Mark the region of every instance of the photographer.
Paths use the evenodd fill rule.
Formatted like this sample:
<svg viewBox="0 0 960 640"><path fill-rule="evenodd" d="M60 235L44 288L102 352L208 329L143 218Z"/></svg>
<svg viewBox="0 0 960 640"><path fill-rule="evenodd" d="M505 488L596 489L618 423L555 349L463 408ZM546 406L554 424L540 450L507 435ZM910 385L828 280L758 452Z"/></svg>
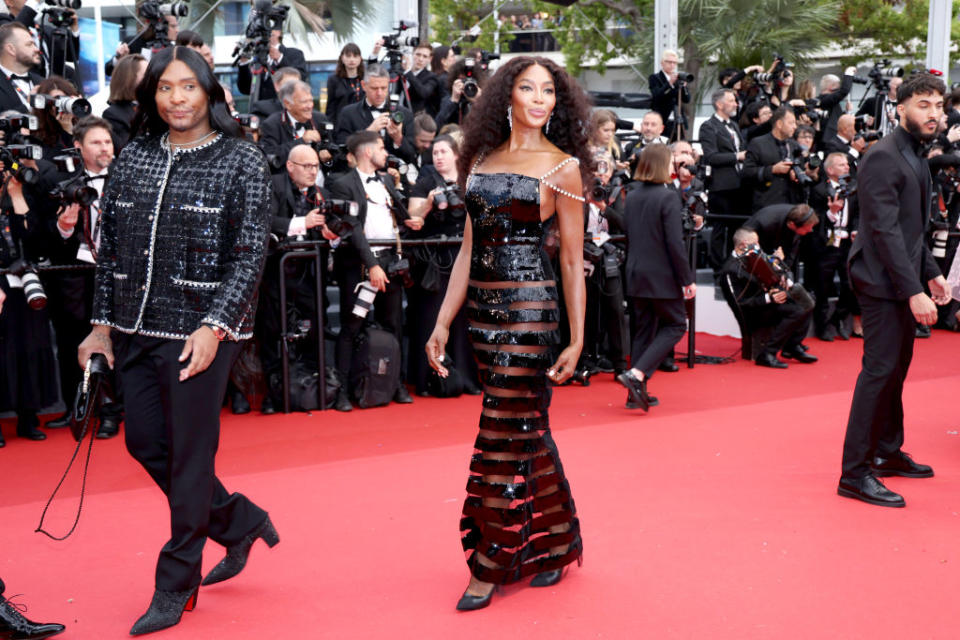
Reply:
<svg viewBox="0 0 960 640"><path fill-rule="evenodd" d="M163 15L156 21L156 27L152 19L146 15L151 8L157 9L157 2L142 2L137 5L137 12L142 24L146 24L146 28L141 32L127 38L118 45L115 55L105 63L105 74L108 78L113 75L116 66L123 57L132 53L142 53L145 46L149 52L149 45L163 43L167 46L176 40L179 33L179 24L177 15Z"/></svg>
<svg viewBox="0 0 960 640"><path fill-rule="evenodd" d="M773 111L770 105L765 102L750 102L743 111L739 124L741 128L743 138L748 145L756 137L770 133L772 126L771 119Z"/></svg>
<svg viewBox="0 0 960 640"><path fill-rule="evenodd" d="M821 341L833 342L834 334L846 341L852 335L846 325L847 317L860 315L858 303L850 285L846 265L852 241L856 234L859 221L859 211L855 184L850 182L850 167L846 153L834 152L828 155L824 163L826 180L814 188L811 195L811 204L824 218L815 233L810 234L812 259L807 265L811 270L812 291L815 295L814 332ZM829 315L829 296L834 290L834 278L839 277L838 301L833 314Z"/></svg>
<svg viewBox="0 0 960 640"><path fill-rule="evenodd" d="M691 98L686 79L680 78L678 71L679 58L677 52L672 50L664 50L660 56L661 70L649 76L648 83L652 98L652 109L660 114L664 126L663 135L670 141L677 137L675 130L678 123L683 133L680 137L686 138L687 124L686 118L681 105L679 109L681 121L676 123L678 103L689 103Z"/></svg>
<svg viewBox="0 0 960 640"><path fill-rule="evenodd" d="M0 289L6 298L0 320L0 372L0 412L13 411L17 414L16 435L31 440L45 440L47 435L39 430L38 410L57 402L56 361L52 346L49 316L45 308L46 296L36 274L36 264L46 256L44 227L41 210L33 193L25 189L26 171L12 172L6 162L3 168L3 187L0 191L0 269L12 272L0 277ZM20 160L24 165L36 172L36 164L31 160ZM1 144L5 147L10 132L5 130Z"/></svg>
<svg viewBox="0 0 960 640"><path fill-rule="evenodd" d="M456 63L457 55L452 47L444 45L439 46L434 47L431 62L431 71L437 77L438 91L434 96L435 102L433 106L434 111L438 114L444 97L449 97L449 90L448 73L450 68Z"/></svg>
<svg viewBox="0 0 960 640"><path fill-rule="evenodd" d="M830 139L837 132L837 121L844 112L844 101L850 93L856 72L856 67L850 66L845 69L842 80L833 74L825 74L820 81L820 94L816 99L816 108L827 114L823 120L821 128L822 139Z"/></svg>
<svg viewBox="0 0 960 640"><path fill-rule="evenodd" d="M45 107L32 109L39 125L37 137L43 148L43 159L50 160L64 149L73 148L73 128L78 118L77 113L90 116L90 104L80 97L75 87L62 76L50 76L37 85L36 93L47 97ZM70 104L57 104L55 100L62 97L75 98Z"/></svg>
<svg viewBox="0 0 960 640"><path fill-rule="evenodd" d="M806 204L779 204L766 207L753 214L742 226L758 233L760 246L765 253L777 256L791 272L796 273L797 262L801 238L810 233L819 222L819 218L814 210Z"/></svg>
<svg viewBox="0 0 960 640"><path fill-rule="evenodd" d="M340 111L346 106L362 101L365 95L361 83L364 77L365 70L360 47L352 42L348 42L341 50L334 73L329 76L327 82L327 100L324 114L333 122L337 122Z"/></svg>
<svg viewBox="0 0 960 640"><path fill-rule="evenodd" d="M292 148L300 144L315 144L321 142L321 132L329 121L322 113L313 109L314 103L309 83L296 80L285 84L280 88L278 96L284 107L283 111L273 114L261 123L260 128L261 133L260 146L266 155L275 159L272 163L273 173L283 172L283 165L278 165L277 161L281 162L288 157ZM328 162L333 158L329 151L323 151L320 155L321 162Z"/></svg>
<svg viewBox="0 0 960 640"><path fill-rule="evenodd" d="M432 54L432 47L427 43L419 43L414 50L411 69L404 74L408 84L412 111L416 114L425 111L431 116L435 117L438 112L436 106L440 100L439 78L429 70Z"/></svg>
<svg viewBox="0 0 960 640"><path fill-rule="evenodd" d="M426 113L421 113L414 117L413 128L413 135L414 145L417 151L416 161L411 165L411 169L415 167L417 175L426 167L432 164L433 143L437 134L437 127L436 123L430 115ZM416 182L415 176L412 181Z"/></svg>
<svg viewBox="0 0 960 640"><path fill-rule="evenodd" d="M383 140L376 131L362 130L351 135L347 141L348 152L356 159L356 168L337 177L330 185L330 192L333 197L358 203L358 214L351 234L337 249L335 256L335 272L340 294L341 328L336 347L336 366L344 380L349 379L354 343L366 319L350 313L357 298L357 286L366 279L378 291L374 311L376 321L401 342L403 335L402 316L404 274L398 273L388 278L387 270L399 261L397 251L392 247L379 246L371 248L367 240L397 240L401 226L419 227L420 222L411 221L391 178L381 171L386 167L387 152ZM334 408L339 411L349 411L353 408L346 388L340 388ZM412 399L401 381L394 395L394 402L410 403Z"/></svg>
<svg viewBox="0 0 960 640"><path fill-rule="evenodd" d="M760 242L757 233L753 229L741 228L734 232L734 255L729 258L723 269L724 286L729 288L743 315L747 331L752 333L763 327L772 327L772 332L762 345L754 362L759 366L781 369L787 368L788 364L777 357L778 352L787 358L792 358L804 363L812 363L817 361L816 357L806 352L802 342L808 331L812 309L806 310L791 297L783 288L775 287L768 289L748 271L738 257L756 246Z"/></svg>
<svg viewBox="0 0 960 640"><path fill-rule="evenodd" d="M78 15L74 9L68 8L46 6L37 0L7 0L7 7L11 15L15 15L15 21L38 33L43 62L32 69L41 76L56 74L63 75L72 81L77 80L74 66L66 66L67 61L75 66L80 61L80 45Z"/></svg>
<svg viewBox="0 0 960 640"><path fill-rule="evenodd" d="M584 206L584 222L585 238L584 265L586 273L587 311L585 322L584 351L573 378L584 381L596 367L602 370L613 370L617 376L627 369L627 329L624 314L624 291L622 275L624 251L608 239L612 235L619 235L625 231L624 210L626 199L622 184L612 184L616 166L611 154L601 152L595 155L596 163L593 186L587 191ZM606 360L606 366L601 366L602 360Z"/></svg>
<svg viewBox="0 0 960 640"><path fill-rule="evenodd" d="M639 156L642 151L646 146L654 144L669 144L669 139L662 135L664 132L664 122L661 115L655 111L648 111L643 117L639 126L640 132L640 138L634 142L627 145L625 152L632 173L635 172Z"/></svg>
<svg viewBox="0 0 960 640"><path fill-rule="evenodd" d="M746 144L738 127L733 120L737 107L737 101L733 89L721 89L713 93L711 100L716 113L699 127L699 139L703 152L703 163L712 169L707 181L710 212L719 215L741 215L745 212L743 191L741 187L741 177L746 157ZM732 230L739 226L733 220L715 219L711 221L712 229L709 248L710 263L716 274L720 271L730 252Z"/></svg>
<svg viewBox="0 0 960 640"><path fill-rule="evenodd" d="M789 107L779 107L771 117L772 128L771 133L755 138L748 144L742 174L748 187L753 189L752 208L754 212L769 205L775 204L800 202L803 197L796 174L793 170L796 143L792 138L797 125L793 110Z"/></svg>
<svg viewBox="0 0 960 640"><path fill-rule="evenodd" d="M328 229L321 207L331 197L328 191L316 186L320 165L318 154L310 145L301 143L292 147L286 160L285 172L272 176L271 219L271 234L280 242L289 239L320 239L333 240L338 237ZM263 401L262 412L269 415L283 405L281 382L281 310L279 285L281 253L268 254L263 277L260 284L261 302L258 309L256 327L267 393ZM297 343L296 355L310 371L317 371L316 353L319 337L317 324L316 287L316 274L311 261L296 260L286 262L284 276L287 288L287 316L310 322L310 329L304 341ZM321 264L326 265L326 259L321 259Z"/></svg>
<svg viewBox="0 0 960 640"><path fill-rule="evenodd" d="M261 99L254 102L249 108L250 113L257 116L261 122L265 120L272 115L282 111L284 107L282 102L277 96L267 99ZM301 77L299 72L296 68L290 67L281 67L272 74L272 81L277 92L279 92L285 84L296 81L300 81Z"/></svg>
<svg viewBox="0 0 960 640"><path fill-rule="evenodd" d="M48 224L47 245L51 262L58 265L95 265L100 243L100 196L108 179L114 152L109 123L100 118L88 117L77 122L73 144L80 154L81 168L75 175L66 176L67 189L62 188L58 214L51 217ZM76 271L60 271L44 274L43 281L49 297L48 308L56 336L62 397L68 404L72 399L82 378L83 370L78 368L73 355L89 332L94 292L93 269ZM116 401L102 405L100 426L96 437L109 438L117 435L122 418L122 408ZM65 426L70 414L64 414L58 425Z"/></svg>
<svg viewBox="0 0 960 640"><path fill-rule="evenodd" d="M351 134L364 130L375 132L383 138L387 152L400 158L407 162L415 162L417 154L412 138L412 130L413 114L407 109L397 105L389 94L390 86L390 72L380 64L373 64L368 66L361 84L365 92L364 100L344 107L338 117L333 135L337 144L345 144Z"/></svg>
<svg viewBox="0 0 960 640"><path fill-rule="evenodd" d="M897 113L897 90L903 82L903 77L893 76L886 80L887 89L886 93L878 93L865 100L856 113L857 117L865 116L867 127L880 132L885 135L893 131L899 120Z"/></svg>
<svg viewBox="0 0 960 640"><path fill-rule="evenodd" d="M686 331L685 299L692 299L697 291L694 276L689 264L683 236L683 224L680 203L674 192L665 186L670 182L672 155L665 145L651 145L641 153L635 178L642 183L628 194L625 212L627 246L625 292L631 299L634 321L631 360L632 368L617 376L617 380L627 388L631 401L646 411L654 403L647 391L648 379Z"/></svg>
<svg viewBox="0 0 960 640"><path fill-rule="evenodd" d="M434 326L449 282L452 266L459 249L458 245L417 248L414 252L415 260L410 271L415 284L407 290L408 316L417 318L416 322L408 323L410 339L407 381L414 385L416 395L429 395L428 382L431 376L425 346ZM432 142L432 164L425 166L411 192L409 210L411 218L420 218L424 220L422 229L409 235L415 238L457 238L463 235L466 217L462 190L458 187L458 171L459 145L451 136L438 136ZM465 307L459 311L451 325L446 350L464 383L464 392L473 395L480 393L476 362L468 337L466 311Z"/></svg>
<svg viewBox="0 0 960 640"><path fill-rule="evenodd" d="M850 173L855 176L857 162L868 147L865 137L856 132L856 118L850 114L844 114L837 120L837 130L835 135L823 138L823 149L829 153L837 152L845 154L847 157ZM874 136L874 140L879 139Z"/></svg>
<svg viewBox="0 0 960 640"><path fill-rule="evenodd" d="M298 70L302 81L309 81L309 75L304 54L301 50L283 45L282 40L283 32L279 29L270 29L269 46L267 58L265 62L264 76L261 83L258 99L263 100L278 96L278 90L275 86L272 78L275 71L282 67L292 67ZM249 95L251 91L252 79L250 67L251 60L247 58L240 58L237 68L237 87L241 94Z"/></svg>
<svg viewBox="0 0 960 640"><path fill-rule="evenodd" d="M30 96L34 91L34 87L43 80L43 76L32 70L41 60L41 54L27 27L17 22L0 25L0 112L10 110L28 113L31 107Z"/></svg>
<svg viewBox="0 0 960 640"><path fill-rule="evenodd" d="M110 92L109 105L103 113L103 118L109 122L112 130L114 148L118 154L132 137L132 124L136 114L136 88L146 72L147 60L141 54L129 54L122 59L116 67L109 85Z"/></svg>
<svg viewBox="0 0 960 640"><path fill-rule="evenodd" d="M436 119L438 126L442 127L446 124L462 124L472 105L481 94L488 76L486 69L473 58L469 57L458 61L449 68L447 83L448 95L443 98Z"/></svg>
<svg viewBox="0 0 960 640"><path fill-rule="evenodd" d="M743 69L731 68L723 69L720 73L718 79L721 87L725 89L730 89L734 92L737 103L737 111L734 117L735 121L738 121L746 105L753 100L751 93L756 93L750 89L755 89L756 85L750 82L744 83L745 78L751 73L764 72L763 65L752 65Z"/></svg>

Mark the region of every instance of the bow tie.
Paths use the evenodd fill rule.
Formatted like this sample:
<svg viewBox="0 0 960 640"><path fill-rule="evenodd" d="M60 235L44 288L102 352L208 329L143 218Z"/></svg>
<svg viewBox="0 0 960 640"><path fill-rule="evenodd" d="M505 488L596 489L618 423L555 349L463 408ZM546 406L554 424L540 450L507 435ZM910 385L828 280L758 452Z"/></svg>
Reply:
<svg viewBox="0 0 960 640"><path fill-rule="evenodd" d="M380 182L378 175L374 175L366 178L366 183L375 182Z"/></svg>
<svg viewBox="0 0 960 640"><path fill-rule="evenodd" d="M30 83L30 77L27 75L23 75L11 74L10 77L10 81L19 80Z"/></svg>

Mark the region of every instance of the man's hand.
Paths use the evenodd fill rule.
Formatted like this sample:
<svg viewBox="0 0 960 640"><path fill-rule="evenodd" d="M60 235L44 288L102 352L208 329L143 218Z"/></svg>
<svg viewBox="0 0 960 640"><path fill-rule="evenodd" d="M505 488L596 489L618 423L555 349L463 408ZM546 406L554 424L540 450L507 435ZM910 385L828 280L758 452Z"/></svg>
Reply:
<svg viewBox="0 0 960 640"><path fill-rule="evenodd" d="M403 141L403 134L402 125L395 122L389 118L386 127L387 133L393 141L395 146L398 147L402 145Z"/></svg>
<svg viewBox="0 0 960 640"><path fill-rule="evenodd" d="M845 69L844 74L847 75L855 76L857 72L857 68L854 66L849 66Z"/></svg>
<svg viewBox="0 0 960 640"><path fill-rule="evenodd" d="M179 371L179 381L182 382L193 376L206 370L215 358L219 345L219 341L211 328L204 325L190 335L185 342L184 347L178 359L179 362L185 362L189 359L189 364Z"/></svg>
<svg viewBox="0 0 960 640"><path fill-rule="evenodd" d="M683 287L683 296L685 300L689 300L694 298L696 294L697 287L695 283L691 283Z"/></svg>
<svg viewBox="0 0 960 640"><path fill-rule="evenodd" d="M327 150L323 150L318 153L319 160L323 163L327 163L331 161L333 157L331 153Z"/></svg>
<svg viewBox="0 0 960 640"><path fill-rule="evenodd" d="M320 134L317 130L313 129L307 129L302 136L302 140L309 143L318 142L320 141Z"/></svg>
<svg viewBox="0 0 960 640"><path fill-rule="evenodd" d="M80 206L79 203L73 203L65 208L58 218L57 223L61 230L68 233L72 232L78 222Z"/></svg>
<svg viewBox="0 0 960 640"><path fill-rule="evenodd" d="M785 257L784 251L783 251L782 247L777 247L777 248L773 253L773 255L782 261Z"/></svg>
<svg viewBox="0 0 960 640"><path fill-rule="evenodd" d="M866 141L861 137L856 137L856 135L850 144L851 148L855 149L858 153L862 153L867 145Z"/></svg>
<svg viewBox="0 0 960 640"><path fill-rule="evenodd" d="M319 209L314 209L305 215L305 228L310 229L325 225L325 216L319 213Z"/></svg>
<svg viewBox="0 0 960 640"><path fill-rule="evenodd" d="M340 237L333 232L324 224L321 229L321 233L324 239L331 241L335 240Z"/></svg>
<svg viewBox="0 0 960 640"><path fill-rule="evenodd" d="M960 140L960 124L955 124L948 131L946 135L948 139L952 144Z"/></svg>
<svg viewBox="0 0 960 640"><path fill-rule="evenodd" d="M919 293L910 297L909 302L910 309L918 323L929 326L935 324L937 320L937 311L936 306L929 296L925 293Z"/></svg>
<svg viewBox="0 0 960 640"><path fill-rule="evenodd" d="M670 85L676 85L678 77L678 72L673 72L675 73L671 73L668 77Z"/></svg>
<svg viewBox="0 0 960 640"><path fill-rule="evenodd" d="M464 83L462 79L458 79L454 81L451 90L451 102L458 103L462 94Z"/></svg>
<svg viewBox="0 0 960 640"><path fill-rule="evenodd" d="M424 224L424 218L420 217L412 216L403 222L409 229L416 231L420 230Z"/></svg>
<svg viewBox="0 0 960 640"><path fill-rule="evenodd" d="M736 153L736 158L737 162L741 162L741 163L745 161L746 153L745 149L740 151Z"/></svg>
<svg viewBox="0 0 960 640"><path fill-rule="evenodd" d="M3 302L5 301L6 295L2 289L0 289L0 313L2 313Z"/></svg>
<svg viewBox="0 0 960 640"><path fill-rule="evenodd" d="M835 214L839 213L843 209L844 205L844 200L838 195L828 199L828 205L829 211Z"/></svg>
<svg viewBox="0 0 960 640"><path fill-rule="evenodd" d="M952 298L952 291L950 285L942 275L928 281L928 285L931 292L933 301L938 305L942 306L948 304Z"/></svg>
<svg viewBox="0 0 960 640"><path fill-rule="evenodd" d="M268 55L271 60L275 61L279 61L282 55L279 49L279 44L276 45L272 44L269 47Z"/></svg>
<svg viewBox="0 0 960 640"><path fill-rule="evenodd" d="M372 285L383 293L389 281L383 268L378 265L376 265L369 269L369 279Z"/></svg>
<svg viewBox="0 0 960 640"><path fill-rule="evenodd" d="M119 59L129 54L130 52L129 45L128 47L127 43L121 42L117 47L115 55L116 58Z"/></svg>
<svg viewBox="0 0 960 640"><path fill-rule="evenodd" d="M773 174L778 175L783 175L789 173L793 164L790 160L783 160L771 166L771 170Z"/></svg>
<svg viewBox="0 0 960 640"><path fill-rule="evenodd" d="M91 358L93 354L99 353L104 355L107 359L109 367L113 368L114 364L114 357L110 335L110 328L102 325L96 325L88 336L81 343L78 348L78 361L81 368L85 368L87 361Z"/></svg>
<svg viewBox="0 0 960 640"><path fill-rule="evenodd" d="M786 302L787 298L787 294L785 291L778 289L772 289L770 292L771 299L777 304L782 304Z"/></svg>
<svg viewBox="0 0 960 640"><path fill-rule="evenodd" d="M372 123L367 127L367 130L379 133L379 131L387 127L387 126L390 121L389 114L383 113L381 115L374 119Z"/></svg>

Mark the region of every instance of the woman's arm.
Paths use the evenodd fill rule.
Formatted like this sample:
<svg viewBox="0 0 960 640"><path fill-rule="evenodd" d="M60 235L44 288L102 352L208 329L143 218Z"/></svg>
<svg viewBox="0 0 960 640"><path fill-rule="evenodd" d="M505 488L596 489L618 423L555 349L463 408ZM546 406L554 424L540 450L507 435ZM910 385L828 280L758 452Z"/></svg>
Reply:
<svg viewBox="0 0 960 640"><path fill-rule="evenodd" d="M554 193L554 198L560 238L560 251L559 258L564 295L570 330L570 344L560 355L548 374L554 382L561 383L573 375L583 346L586 297L583 258L583 205L579 201L559 193ZM566 191L576 194L584 193L579 167L576 163L568 163L554 178L555 184Z"/></svg>

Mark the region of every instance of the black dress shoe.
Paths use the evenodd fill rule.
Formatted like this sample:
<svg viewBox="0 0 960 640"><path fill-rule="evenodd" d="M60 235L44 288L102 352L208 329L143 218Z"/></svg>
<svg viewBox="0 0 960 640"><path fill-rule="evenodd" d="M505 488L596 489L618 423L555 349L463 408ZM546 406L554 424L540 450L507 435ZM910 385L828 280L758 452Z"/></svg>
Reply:
<svg viewBox="0 0 960 640"><path fill-rule="evenodd" d="M155 590L150 606L145 614L139 618L130 631L130 635L140 635L155 632L178 624L184 611L191 611L195 608L199 586L189 590L177 592Z"/></svg>
<svg viewBox="0 0 960 640"><path fill-rule="evenodd" d="M51 429L62 428L67 427L70 421L70 416L69 412L66 412L57 418L48 421L44 424L45 428L53 428Z"/></svg>
<svg viewBox="0 0 960 640"><path fill-rule="evenodd" d="M15 605L0 595L0 638L7 640L38 640L62 633L65 629L64 625L56 623L39 623L33 622L23 616L18 609L26 610L23 605Z"/></svg>
<svg viewBox="0 0 960 640"><path fill-rule="evenodd" d="M916 328L915 334L916 338L931 338L931 330L929 326L918 324Z"/></svg>
<svg viewBox="0 0 960 640"><path fill-rule="evenodd" d="M625 403L625 408L630 409L634 409L641 408L641 405L632 401L629 394ZM648 393L647 395L649 407L654 407L659 405L659 400L657 397L653 396Z"/></svg>
<svg viewBox="0 0 960 640"><path fill-rule="evenodd" d="M481 389L472 384L465 384L464 386L463 393L467 395L474 396L481 395L482 391Z"/></svg>
<svg viewBox="0 0 960 640"><path fill-rule="evenodd" d="M400 404L410 404L414 402L405 386L402 383L397 389L394 394L393 398L393 402Z"/></svg>
<svg viewBox="0 0 960 640"><path fill-rule="evenodd" d="M271 397L268 395L263 398L260 412L265 415L271 415L276 413L277 411L276 407Z"/></svg>
<svg viewBox="0 0 960 640"><path fill-rule="evenodd" d="M875 457L871 466L875 476L880 477L898 476L912 478L926 478L934 476L934 472L931 466L917 463L906 453L901 451L897 454L889 458Z"/></svg>
<svg viewBox="0 0 960 640"><path fill-rule="evenodd" d="M342 412L349 412L353 410L353 407L345 390L341 389L338 393L334 406L334 410Z"/></svg>
<svg viewBox="0 0 960 640"><path fill-rule="evenodd" d="M615 368L612 362L608 359L604 357L599 357L593 369L599 372L608 373L613 373Z"/></svg>
<svg viewBox="0 0 960 640"><path fill-rule="evenodd" d="M888 489L872 473L860 478L840 478L837 491L839 495L859 500L873 505L898 508L905 507L905 501L902 496Z"/></svg>
<svg viewBox="0 0 960 640"><path fill-rule="evenodd" d="M834 335L828 330L823 330L815 333L816 337L820 340L826 342L834 342Z"/></svg>
<svg viewBox="0 0 960 640"><path fill-rule="evenodd" d="M231 412L235 415L241 415L249 413L251 411L251 407L247 399L241 391L237 390L232 394L231 403Z"/></svg>
<svg viewBox="0 0 960 640"><path fill-rule="evenodd" d="M799 343L796 347L796 349L800 351L807 352L809 351L809 347L803 343Z"/></svg>
<svg viewBox="0 0 960 640"><path fill-rule="evenodd" d="M484 596L477 596L464 593L456 605L457 611L469 611L481 609L486 607L490 604L494 592L500 589L499 585L493 585L489 592Z"/></svg>
<svg viewBox="0 0 960 640"><path fill-rule="evenodd" d="M788 368L788 364L778 359L775 355L765 352L759 355L755 360L756 365L770 368L783 369Z"/></svg>
<svg viewBox="0 0 960 640"><path fill-rule="evenodd" d="M679 372L679 366L675 363L675 359L672 357L668 357L659 364L657 368L659 371L668 372Z"/></svg>
<svg viewBox="0 0 960 640"><path fill-rule="evenodd" d="M246 535L242 541L227 548L227 554L208 574L201 583L204 586L210 585L230 579L240 573L246 564L252 547L258 539L262 539L271 549L279 543L279 537L277 532L268 516L254 531Z"/></svg>
<svg viewBox="0 0 960 640"><path fill-rule="evenodd" d="M628 391L630 398L637 406L647 412L650 406L649 397L646 391L646 387L645 380L640 380L629 370L621 374L616 378Z"/></svg>
<svg viewBox="0 0 960 640"><path fill-rule="evenodd" d="M107 417L102 417L99 427L96 434L96 438L101 439L108 439L116 436L119 432L119 422L114 416L109 416Z"/></svg>
<svg viewBox="0 0 960 640"><path fill-rule="evenodd" d="M842 340L847 341L851 338L851 332L843 321L839 321L835 326L837 332L837 336Z"/></svg>
<svg viewBox="0 0 960 640"><path fill-rule="evenodd" d="M38 429L39 422L35 413L26 413L18 415L16 427L16 436L36 441L41 441L46 439L47 435Z"/></svg>
<svg viewBox="0 0 960 640"><path fill-rule="evenodd" d="M810 364L818 361L818 357L807 352L797 349L799 350L792 351L784 350L781 354L783 358L793 359L805 364Z"/></svg>

